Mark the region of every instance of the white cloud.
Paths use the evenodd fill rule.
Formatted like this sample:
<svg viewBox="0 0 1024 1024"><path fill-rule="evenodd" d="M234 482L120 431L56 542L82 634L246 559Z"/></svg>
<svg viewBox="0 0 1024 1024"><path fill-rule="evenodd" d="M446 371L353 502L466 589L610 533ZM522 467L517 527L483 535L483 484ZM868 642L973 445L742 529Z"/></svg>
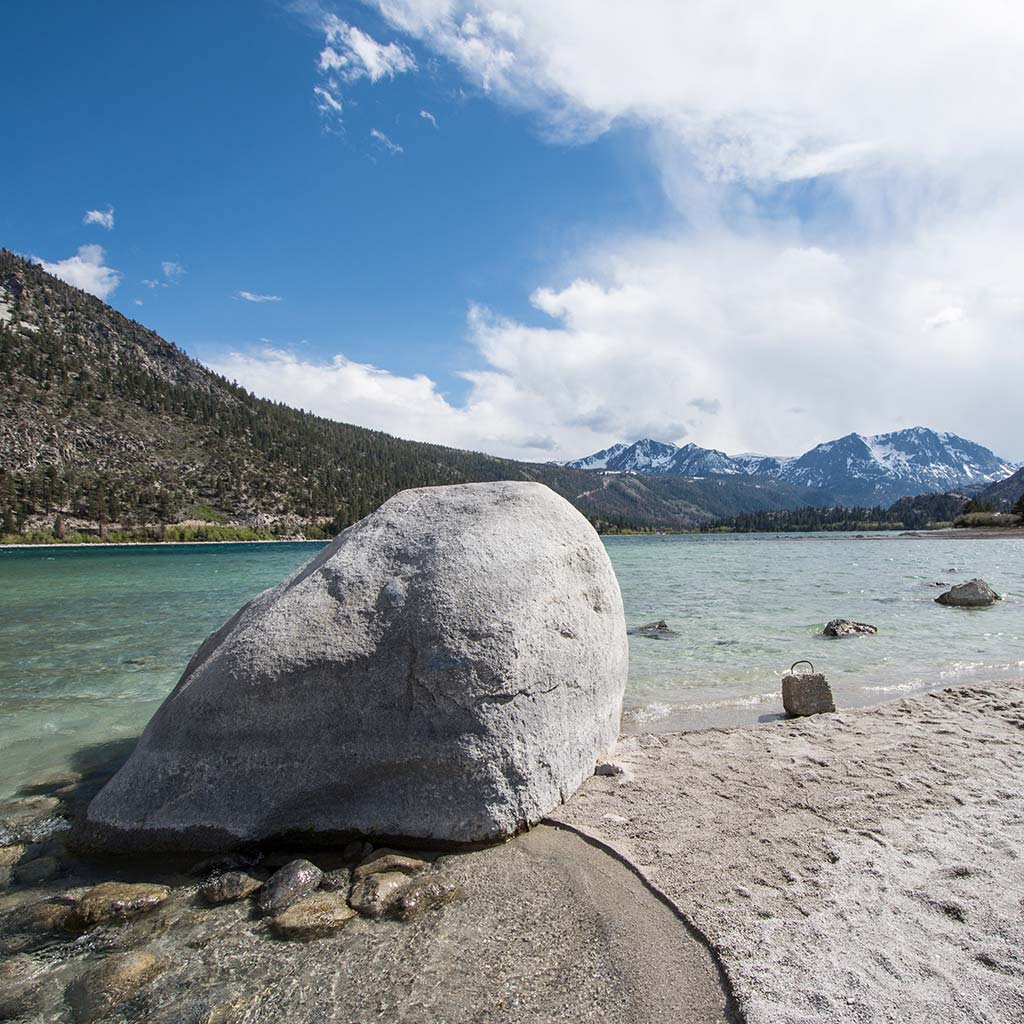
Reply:
<svg viewBox="0 0 1024 1024"><path fill-rule="evenodd" d="M237 297L249 302L257 303L274 302L282 301L282 297L277 295L269 294L254 293L243 290L237 293Z"/></svg>
<svg viewBox="0 0 1024 1024"><path fill-rule="evenodd" d="M792 244L784 237L682 237L625 244L588 255L594 275L535 292L531 302L553 322L535 327L473 307L468 328L482 366L462 373L471 386L464 404L449 403L435 383L420 375L409 379L339 358L326 365L273 350L233 356L216 368L260 393L340 419L411 437L533 460L575 457L604 447L613 440L652 436L666 440L688 440L733 452L755 450L788 455L853 430L876 432L922 423L977 439L1009 458L1022 459L1019 422L1012 415L1024 369L1024 350L1018 343L1024 323L1024 253L1006 257L997 276L981 263L993 225L960 222L934 226L914 239L856 253ZM921 325L952 294L963 296L973 315L959 322L957 333L922 332Z"/></svg>
<svg viewBox="0 0 1024 1024"><path fill-rule="evenodd" d="M364 79L374 83L416 70L416 61L411 51L402 44L394 42L382 44L365 32L331 14L324 14L319 23L325 38L325 44L319 55L318 66L322 81L314 89L320 111L330 116L340 116L343 108L343 92L345 87Z"/></svg>
<svg viewBox="0 0 1024 1024"><path fill-rule="evenodd" d="M101 299L105 299L115 291L121 279L121 273L105 265L105 251L100 245L82 245L75 256L56 262L38 261L45 270L67 283L92 294Z"/></svg>
<svg viewBox="0 0 1024 1024"><path fill-rule="evenodd" d="M963 321L965 315L963 310L959 307L955 306L947 306L925 320L923 326L925 330L932 330Z"/></svg>
<svg viewBox="0 0 1024 1024"><path fill-rule="evenodd" d="M133 304L138 306L142 306L144 304L142 300L137 298L133 299Z"/></svg>
<svg viewBox="0 0 1024 1024"><path fill-rule="evenodd" d="M1024 90L1024 19L1012 3L978 0L967 17L959 0L916 3L770 0L755 5L707 0L643 0L619 5L506 0L374 0L393 29L447 59L496 102L529 112L548 139L585 141L622 122L647 129L650 158L686 226L651 238L613 238L573 255L532 294L533 305L551 321L537 327L474 307L468 327L480 364L466 371L468 397L455 405L426 376L402 377L340 358L323 364L271 350L230 357L231 373L255 390L329 415L410 436L525 458L571 457L644 434L723 448L789 454L852 430L872 432L920 423L974 437L1010 458L1024 458L1017 383L1024 378L1024 250L1024 121L1007 113ZM411 51L405 68L381 58L346 56L352 28L342 23L321 58L322 86L337 101L349 74L374 81L414 69Z"/></svg>
<svg viewBox="0 0 1024 1024"><path fill-rule="evenodd" d="M318 109L325 114L340 114L343 108L341 100L324 87L316 86L313 91L318 99Z"/></svg>
<svg viewBox="0 0 1024 1024"><path fill-rule="evenodd" d="M419 112L419 116L423 119L427 120L436 129L438 126L435 116L430 112L422 108Z"/></svg>
<svg viewBox="0 0 1024 1024"><path fill-rule="evenodd" d="M483 88L517 104L537 110L549 128L586 136L626 118L653 125L686 143L698 164L710 177L784 181L862 166L867 160L908 158L930 162L1005 150L1007 142L1019 149L1019 133L990 112L1005 110L1006 96L1019 96L1024 76L1024 21L1015 5L996 0L977 0L967 18L960 0L936 0L925 7L915 3L770 0L754 5L696 0L638 0L625 6L524 0L375 0L380 11L393 26L448 57Z"/></svg>
<svg viewBox="0 0 1024 1024"><path fill-rule="evenodd" d="M104 211L100 210L90 210L86 212L83 218L83 224L96 224L108 230L113 229L115 221L113 206Z"/></svg>
<svg viewBox="0 0 1024 1024"><path fill-rule="evenodd" d="M164 276L170 281L174 281L184 275L186 271L182 264L176 261L161 261L161 269Z"/></svg>
<svg viewBox="0 0 1024 1024"><path fill-rule="evenodd" d="M396 155L404 152L403 147L393 141L385 134L377 129L371 129L370 136L381 144L387 150L391 153Z"/></svg>

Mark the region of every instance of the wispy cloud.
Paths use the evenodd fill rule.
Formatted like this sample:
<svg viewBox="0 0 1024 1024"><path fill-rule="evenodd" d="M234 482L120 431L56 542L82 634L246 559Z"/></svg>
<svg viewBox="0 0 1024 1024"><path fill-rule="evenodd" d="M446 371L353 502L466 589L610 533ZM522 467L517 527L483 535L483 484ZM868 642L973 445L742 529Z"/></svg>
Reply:
<svg viewBox="0 0 1024 1024"><path fill-rule="evenodd" d="M113 229L115 221L114 211L113 207L108 207L106 211L95 209L86 212L83 218L83 224L96 224L108 230Z"/></svg>
<svg viewBox="0 0 1024 1024"><path fill-rule="evenodd" d="M430 112L422 108L419 112L420 117L430 122L436 130L438 126L435 116Z"/></svg>
<svg viewBox="0 0 1024 1024"><path fill-rule="evenodd" d="M117 289L121 279L121 273L105 265L105 252L102 246L92 244L80 246L76 255L56 262L38 261L45 270L67 283L92 294L101 299L105 299Z"/></svg>
<svg viewBox="0 0 1024 1024"><path fill-rule="evenodd" d="M381 43L367 33L332 14L323 14L319 24L324 34L325 44L319 55L318 68L321 78L313 90L319 110L330 118L340 118L344 105L343 94L346 88L363 79L374 83L416 70L416 61L411 51L401 43Z"/></svg>
<svg viewBox="0 0 1024 1024"><path fill-rule="evenodd" d="M277 295L269 294L254 293L246 290L242 290L237 293L237 297L249 302L255 303L276 302L282 301L282 297Z"/></svg>
<svg viewBox="0 0 1024 1024"><path fill-rule="evenodd" d="M376 128L370 130L370 136L380 143L389 152L396 155L405 152L402 146L394 142L385 134Z"/></svg>
<svg viewBox="0 0 1024 1024"><path fill-rule="evenodd" d="M161 269L164 277L173 282L182 276L186 273L184 266L180 262L174 261L161 261Z"/></svg>

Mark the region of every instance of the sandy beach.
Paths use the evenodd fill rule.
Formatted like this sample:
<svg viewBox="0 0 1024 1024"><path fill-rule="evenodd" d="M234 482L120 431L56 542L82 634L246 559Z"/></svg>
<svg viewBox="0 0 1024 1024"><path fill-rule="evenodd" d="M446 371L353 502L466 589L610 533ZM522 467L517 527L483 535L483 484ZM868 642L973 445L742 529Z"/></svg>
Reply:
<svg viewBox="0 0 1024 1024"><path fill-rule="evenodd" d="M595 776L545 824L505 844L462 854L431 855L435 873L458 888L457 900L410 923L358 920L332 939L284 945L245 902L210 908L198 896L201 879L170 859L84 862L63 847L60 833L25 856L57 856L61 874L42 883L13 885L0 894L0 948L9 961L0 980L0 1007L35 1006L22 1020L78 1020L67 999L96 951L144 951L159 958L162 972L113 1015L111 1021L399 1021L407 1022L565 1021L784 1024L947 1021L1008 1024L1024 1019L1024 793L1024 682L937 692L868 709L728 730L623 737L611 758L622 774ZM156 912L74 936L54 924L56 907L72 907L93 884L111 879L169 885L172 895ZM66 800L72 814L112 770L110 764ZM300 852L330 868L338 853L311 849Z"/></svg>
<svg viewBox="0 0 1024 1024"><path fill-rule="evenodd" d="M946 690L863 710L725 731L626 738L614 754L625 773L616 777L594 777L555 818L606 845L630 863L708 939L732 983L742 1018L751 1024L809 1024L813 1022L1012 1022L1024 1019L1024 857L1024 682Z"/></svg>

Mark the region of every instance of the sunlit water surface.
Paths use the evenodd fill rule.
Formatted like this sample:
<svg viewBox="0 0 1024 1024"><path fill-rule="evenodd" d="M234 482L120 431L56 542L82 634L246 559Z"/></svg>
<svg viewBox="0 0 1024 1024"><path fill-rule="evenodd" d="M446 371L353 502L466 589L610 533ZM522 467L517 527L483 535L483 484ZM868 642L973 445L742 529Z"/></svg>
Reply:
<svg viewBox="0 0 1024 1024"><path fill-rule="evenodd" d="M607 538L606 545L618 576L630 625L664 618L678 634L667 639L631 638L631 662L623 729L669 730L753 722L779 714L780 676L795 659L808 658L829 676L839 705L872 703L933 687L1024 675L1024 539L961 540L747 535ZM0 797L26 783L77 764L86 748L138 734L177 679L197 645L249 597L280 580L318 549L318 543L0 550ZM974 576L985 578L1008 599L988 609L965 611L936 605L934 581L959 582ZM823 623L837 615L878 625L878 636L840 640L818 637Z"/></svg>

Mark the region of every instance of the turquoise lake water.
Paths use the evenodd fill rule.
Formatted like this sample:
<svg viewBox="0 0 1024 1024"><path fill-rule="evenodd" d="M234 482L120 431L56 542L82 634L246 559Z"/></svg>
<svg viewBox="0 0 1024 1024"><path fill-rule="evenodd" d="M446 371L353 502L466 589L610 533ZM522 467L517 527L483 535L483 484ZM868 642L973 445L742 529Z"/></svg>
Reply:
<svg viewBox="0 0 1024 1024"><path fill-rule="evenodd" d="M679 634L666 640L631 637L631 668L622 728L661 730L751 723L780 714L780 675L798 658L809 658L829 676L839 705L874 703L933 687L1024 676L1024 539L961 540L743 535L607 538L631 625L664 618ZM196 647L249 597L280 580L318 549L318 543L0 550L0 798L24 784L102 754L103 745L138 734L177 679ZM985 578L1008 599L986 610L949 609L935 604L935 581L960 582L975 575ZM876 624L879 635L830 641L816 635L829 618L840 616Z"/></svg>

